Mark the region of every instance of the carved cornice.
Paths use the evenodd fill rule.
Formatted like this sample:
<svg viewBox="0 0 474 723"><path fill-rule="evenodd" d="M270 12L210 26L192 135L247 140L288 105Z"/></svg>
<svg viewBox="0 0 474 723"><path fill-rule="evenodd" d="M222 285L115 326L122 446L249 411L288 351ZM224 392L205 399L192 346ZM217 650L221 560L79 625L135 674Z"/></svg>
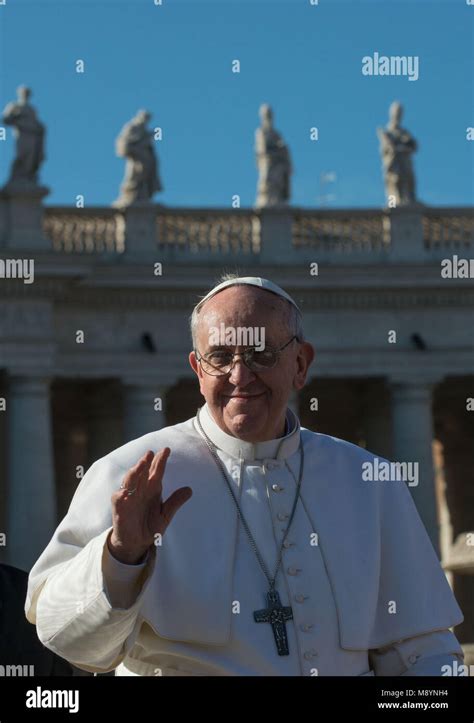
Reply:
<svg viewBox="0 0 474 723"><path fill-rule="evenodd" d="M0 283L0 300L24 300L30 302L41 300L61 305L61 310L66 311L68 307L94 310L97 314L103 309L124 309L142 311L148 309L190 311L207 287L190 291L184 288L161 288L158 280L155 289L74 286L58 280L38 280L32 285L25 285L17 281ZM466 285L396 289L365 288L349 289L331 288L299 289L291 286L291 282L286 284L286 288L300 305L304 312L322 309L376 309L435 308L452 307L469 308L474 306L474 286L470 280L466 280Z"/></svg>

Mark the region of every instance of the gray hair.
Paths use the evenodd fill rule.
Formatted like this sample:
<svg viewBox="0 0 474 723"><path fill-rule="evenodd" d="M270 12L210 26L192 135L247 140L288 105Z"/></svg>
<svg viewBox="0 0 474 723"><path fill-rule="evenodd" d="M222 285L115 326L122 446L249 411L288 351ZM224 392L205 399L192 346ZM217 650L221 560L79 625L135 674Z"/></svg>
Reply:
<svg viewBox="0 0 474 723"><path fill-rule="evenodd" d="M302 316L300 311L291 303L280 296L281 300L287 305L289 312L289 331L301 342L305 340L304 333ZM196 341L198 318L200 312L203 307L198 308L200 301L195 306L189 319L190 327L190 331L192 339L193 349L196 349ZM236 273L223 273L216 283L216 286L221 283L239 278L240 274Z"/></svg>

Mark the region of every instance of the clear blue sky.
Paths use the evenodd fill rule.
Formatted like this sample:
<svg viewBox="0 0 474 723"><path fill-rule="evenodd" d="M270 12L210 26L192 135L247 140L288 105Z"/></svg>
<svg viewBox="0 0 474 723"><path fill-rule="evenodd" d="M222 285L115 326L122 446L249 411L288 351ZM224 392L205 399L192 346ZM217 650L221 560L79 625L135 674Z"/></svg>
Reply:
<svg viewBox="0 0 474 723"><path fill-rule="evenodd" d="M16 86L27 83L33 90L32 101L47 126L47 160L42 169L41 180L53 190L45 203L73 205L76 194L85 194L86 205L108 205L117 197L125 161L115 157L114 142L118 132L140 107L153 112L152 124L163 128L164 139L156 144L165 191L154 199L171 206L230 206L232 194L240 194L242 206L254 205L256 174L253 145L259 105L266 101L274 107L275 125L289 145L293 159L292 204L304 206L320 205L320 172L335 171L338 179L324 190L336 196L328 205L344 207L379 207L385 202L375 127L386 123L389 103L398 98L405 106L404 124L421 144L415 160L420 200L433 205L472 205L474 198L474 141L466 141L466 126L474 126L474 6L467 6L465 0L351 0L319 0L319 6L312 6L309 0L217 0L213 2L166 0L158 7L153 0L58 0L8 0L0 9L0 106L15 98ZM416 82L403 77L363 77L361 58L376 51L383 55L419 55L420 77ZM6 181L14 149L10 128L7 141L0 144L0 184ZM85 60L85 74L75 73L76 59ZM240 59L241 74L231 73L232 59ZM320 130L317 143L308 138L312 125Z"/></svg>

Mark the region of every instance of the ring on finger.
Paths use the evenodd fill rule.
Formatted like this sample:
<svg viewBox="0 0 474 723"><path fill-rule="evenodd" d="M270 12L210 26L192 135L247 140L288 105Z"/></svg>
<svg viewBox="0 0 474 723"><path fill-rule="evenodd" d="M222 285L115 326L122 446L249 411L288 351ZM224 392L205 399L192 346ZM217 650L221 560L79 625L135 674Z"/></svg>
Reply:
<svg viewBox="0 0 474 723"><path fill-rule="evenodd" d="M123 482L122 482L120 486L120 489L125 489L127 493L127 496L131 496L136 490L138 488L127 488Z"/></svg>

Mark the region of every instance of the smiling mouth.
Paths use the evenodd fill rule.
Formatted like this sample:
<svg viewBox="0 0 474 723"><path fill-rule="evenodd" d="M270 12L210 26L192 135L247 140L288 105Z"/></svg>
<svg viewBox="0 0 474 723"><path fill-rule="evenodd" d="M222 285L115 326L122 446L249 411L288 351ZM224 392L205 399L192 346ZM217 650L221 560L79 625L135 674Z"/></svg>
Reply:
<svg viewBox="0 0 474 723"><path fill-rule="evenodd" d="M243 400L254 399L260 397L265 393L263 392L258 394L248 395L243 394L241 395L223 395L227 397L225 398L232 399L239 399Z"/></svg>

